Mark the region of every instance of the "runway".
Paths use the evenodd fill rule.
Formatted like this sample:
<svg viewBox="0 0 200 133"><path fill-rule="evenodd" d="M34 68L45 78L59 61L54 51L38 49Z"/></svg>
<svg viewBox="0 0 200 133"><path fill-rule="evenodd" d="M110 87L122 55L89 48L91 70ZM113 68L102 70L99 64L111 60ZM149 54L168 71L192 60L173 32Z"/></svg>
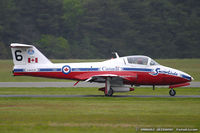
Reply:
<svg viewBox="0 0 200 133"><path fill-rule="evenodd" d="M107 97L103 95L0 95L1 98L8 98L8 97L12 98L10 97L15 98L25 98L23 97L30 98L72 98L75 97L73 98L77 97L75 98L80 97L80 98L87 97L94 97L92 98L99 97ZM142 98L156 98L154 97L161 98L200 98L200 95L182 95L172 96L174 97L167 95L114 95L111 97L116 98L118 97L119 98L133 97Z"/></svg>
<svg viewBox="0 0 200 133"><path fill-rule="evenodd" d="M73 85L77 82L73 81L75 82L0 82L0 87L59 87L57 88L64 87L73 87ZM75 87L103 87L104 85L105 84L95 83L82 82L78 83ZM200 87L200 82L191 82L191 85L185 87ZM142 87L153 87L151 86L139 86ZM158 87L169 87L167 86L155 86Z"/></svg>

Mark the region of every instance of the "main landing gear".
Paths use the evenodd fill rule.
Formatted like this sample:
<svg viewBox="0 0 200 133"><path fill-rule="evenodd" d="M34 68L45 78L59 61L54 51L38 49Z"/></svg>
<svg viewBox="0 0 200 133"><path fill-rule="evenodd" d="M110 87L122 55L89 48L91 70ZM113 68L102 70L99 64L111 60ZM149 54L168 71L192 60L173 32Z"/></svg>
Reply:
<svg viewBox="0 0 200 133"><path fill-rule="evenodd" d="M110 83L111 79L112 78L108 77L107 76L105 84L105 88L104 92L105 96L112 96L113 94L113 88L112 90Z"/></svg>
<svg viewBox="0 0 200 133"><path fill-rule="evenodd" d="M175 96L176 94L176 92L172 87L169 92L170 97L171 96Z"/></svg>
<svg viewBox="0 0 200 133"><path fill-rule="evenodd" d="M111 86L109 90L106 95L105 90L104 92L105 96L112 96L113 94L113 88L112 90Z"/></svg>

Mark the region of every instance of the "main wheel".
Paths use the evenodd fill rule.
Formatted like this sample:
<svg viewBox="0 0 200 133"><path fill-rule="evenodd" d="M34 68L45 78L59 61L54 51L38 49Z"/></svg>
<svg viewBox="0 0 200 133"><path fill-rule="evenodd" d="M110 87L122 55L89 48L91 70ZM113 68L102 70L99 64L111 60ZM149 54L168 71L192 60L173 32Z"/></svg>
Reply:
<svg viewBox="0 0 200 133"><path fill-rule="evenodd" d="M112 96L113 94L113 89L111 87L106 95L105 93L105 96Z"/></svg>
<svg viewBox="0 0 200 133"><path fill-rule="evenodd" d="M171 96L175 96L176 95L176 91L172 88L169 92L170 97Z"/></svg>

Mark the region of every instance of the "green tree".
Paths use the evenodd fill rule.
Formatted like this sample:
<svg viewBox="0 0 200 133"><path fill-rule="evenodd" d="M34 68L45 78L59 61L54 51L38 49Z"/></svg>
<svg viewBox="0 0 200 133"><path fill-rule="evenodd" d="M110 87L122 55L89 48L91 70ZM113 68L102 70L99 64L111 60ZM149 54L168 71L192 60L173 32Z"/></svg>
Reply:
<svg viewBox="0 0 200 133"><path fill-rule="evenodd" d="M72 37L71 33L73 33L73 32L78 26L80 22L80 18L81 18L84 12L84 9L82 5L82 0L63 0L63 7L62 24L62 28L63 28L62 30L65 34L66 32L66 37L70 38L71 37Z"/></svg>
<svg viewBox="0 0 200 133"><path fill-rule="evenodd" d="M37 46L38 44L38 46L45 55L49 57L47 58L56 59L54 58L60 59L64 59L69 58L71 54L70 51L70 47L68 42L65 38L61 37L56 37L52 35L42 35L41 39L39 40Z"/></svg>
<svg viewBox="0 0 200 133"><path fill-rule="evenodd" d="M0 0L0 35L1 49L9 49L8 45L12 42L24 43L31 44L39 40L42 42L37 45L46 51L45 52L52 57L59 58L71 57L76 58L108 58L111 56L111 52L116 51L121 55L142 54L150 56L154 58L195 58L200 57L199 48L200 50L200 40L199 36L200 32L200 1L196 0L112 0L35 0L31 1L23 0ZM56 51L62 51L62 48L70 51L60 53ZM45 49L47 45L54 48L53 50L49 48ZM0 59L5 57L1 54ZM60 48L59 50L55 48Z"/></svg>
<svg viewBox="0 0 200 133"><path fill-rule="evenodd" d="M8 52L6 47L5 44L4 45L1 41L0 44L0 58L2 59L6 59L10 56L12 55L8 55L12 52Z"/></svg>
<svg viewBox="0 0 200 133"><path fill-rule="evenodd" d="M18 21L18 16L17 9L15 5L14 0L0 0L0 41L4 42L3 43L8 45L8 44L12 42L12 40L13 40L17 39L18 33L17 35L18 28L17 30L17 26L19 19Z"/></svg>

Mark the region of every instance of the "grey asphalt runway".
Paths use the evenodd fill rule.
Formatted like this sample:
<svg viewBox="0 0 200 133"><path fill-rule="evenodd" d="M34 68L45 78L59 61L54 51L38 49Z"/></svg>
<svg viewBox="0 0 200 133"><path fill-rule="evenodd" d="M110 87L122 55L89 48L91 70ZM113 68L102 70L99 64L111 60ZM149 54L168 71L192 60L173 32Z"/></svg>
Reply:
<svg viewBox="0 0 200 133"><path fill-rule="evenodd" d="M23 97L38 98L42 97L43 98L64 98L79 97L106 97L103 95L0 95L0 97ZM159 97L157 98L161 97L164 98L162 97L169 98L200 98L200 95L182 95L172 96L174 97L167 95L114 95L111 97L135 97L148 98Z"/></svg>
<svg viewBox="0 0 200 133"><path fill-rule="evenodd" d="M73 81L75 82L0 82L0 87L73 87L73 85L77 82ZM80 82L74 87L103 87L104 85L105 84L96 83ZM200 82L191 82L191 85L186 87L200 87ZM155 86L158 87L169 87L167 86ZM151 86L145 86L146 87L153 87ZM141 87L145 87L143 86L141 86Z"/></svg>

